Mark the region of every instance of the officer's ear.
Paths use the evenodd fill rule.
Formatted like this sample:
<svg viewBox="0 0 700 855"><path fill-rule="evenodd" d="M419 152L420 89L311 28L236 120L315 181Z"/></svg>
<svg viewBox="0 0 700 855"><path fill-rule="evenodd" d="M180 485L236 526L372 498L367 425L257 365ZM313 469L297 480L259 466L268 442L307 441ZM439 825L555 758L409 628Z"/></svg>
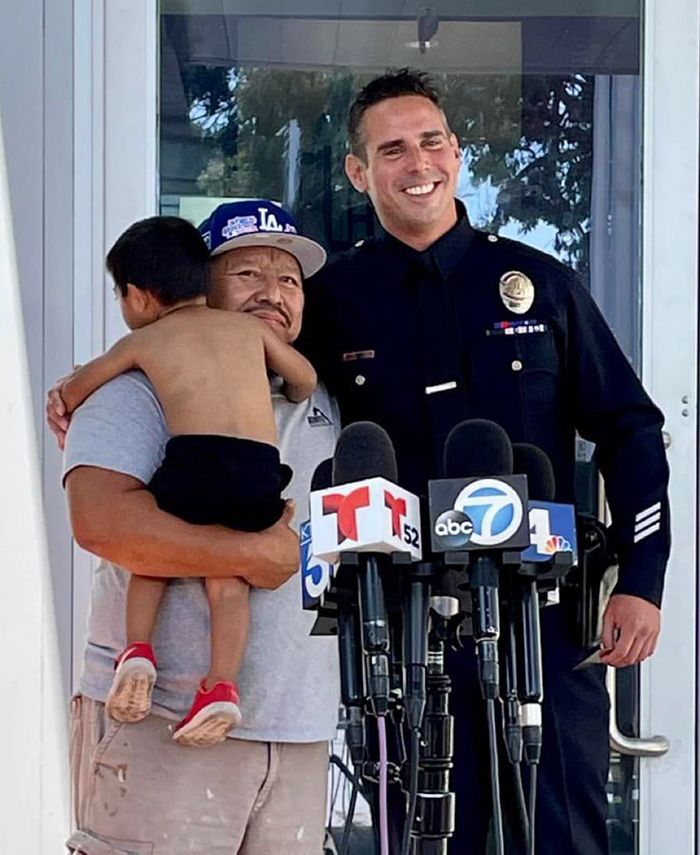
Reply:
<svg viewBox="0 0 700 855"><path fill-rule="evenodd" d="M361 193L365 193L368 187L367 174L367 166L356 154L348 153L345 159L345 171L348 178L355 189Z"/></svg>

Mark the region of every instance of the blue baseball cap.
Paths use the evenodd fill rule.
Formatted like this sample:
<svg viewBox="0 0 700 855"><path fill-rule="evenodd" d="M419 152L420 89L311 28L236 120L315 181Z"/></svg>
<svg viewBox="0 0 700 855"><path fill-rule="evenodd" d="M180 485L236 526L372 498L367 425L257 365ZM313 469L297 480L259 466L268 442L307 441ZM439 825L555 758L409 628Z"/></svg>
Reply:
<svg viewBox="0 0 700 855"><path fill-rule="evenodd" d="M296 220L277 203L264 199L257 199L224 203L218 206L199 227L212 257L230 250L247 246L266 246L282 249L296 258L300 265L304 277L308 278L322 268L327 258L326 252L320 244L299 234Z"/></svg>

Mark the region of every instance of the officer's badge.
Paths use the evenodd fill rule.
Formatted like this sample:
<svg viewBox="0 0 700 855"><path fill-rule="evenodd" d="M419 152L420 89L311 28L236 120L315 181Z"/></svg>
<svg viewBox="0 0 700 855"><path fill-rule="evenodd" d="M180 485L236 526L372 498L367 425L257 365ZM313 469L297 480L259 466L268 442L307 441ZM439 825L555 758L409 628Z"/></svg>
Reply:
<svg viewBox="0 0 700 855"><path fill-rule="evenodd" d="M517 314L524 314L529 311L533 304L535 296L535 290L534 285L530 278L521 272L517 271L511 271L502 275L499 282L499 292L504 306L510 311Z"/></svg>

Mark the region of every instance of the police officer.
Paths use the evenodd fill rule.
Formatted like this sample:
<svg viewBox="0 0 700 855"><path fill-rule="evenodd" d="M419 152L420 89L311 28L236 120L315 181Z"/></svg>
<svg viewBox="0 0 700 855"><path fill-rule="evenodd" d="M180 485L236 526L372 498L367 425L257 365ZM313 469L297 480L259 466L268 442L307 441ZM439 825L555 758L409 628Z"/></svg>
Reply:
<svg viewBox="0 0 700 855"><path fill-rule="evenodd" d="M604 616L604 663L617 667L635 664L653 654L659 633L663 577L669 550L668 470L661 436L662 414L649 399L590 296L571 270L539 251L472 229L464 206L454 198L461 160L458 144L441 109L438 90L426 74L405 69L374 79L357 96L350 111L346 172L355 189L369 196L382 228L381 235L340 256L309 284L305 324L307 352L338 398L344 423L369 418L385 427L395 443L402 485L424 495L428 478L439 476L445 438L454 425L468 418L489 418L504 427L513 442L531 442L547 452L556 473L557 502L573 502L575 431L596 444L596 461L605 479L620 567L618 583ZM549 608L542 615L545 698L537 821L539 854L600 855L607 852L608 701L602 666L572 671L583 657L563 608ZM452 786L457 795L457 830L451 851L466 855L484 855L490 811L484 713L476 679L473 649L464 651L450 664L454 683L452 710L456 719L456 750Z"/></svg>

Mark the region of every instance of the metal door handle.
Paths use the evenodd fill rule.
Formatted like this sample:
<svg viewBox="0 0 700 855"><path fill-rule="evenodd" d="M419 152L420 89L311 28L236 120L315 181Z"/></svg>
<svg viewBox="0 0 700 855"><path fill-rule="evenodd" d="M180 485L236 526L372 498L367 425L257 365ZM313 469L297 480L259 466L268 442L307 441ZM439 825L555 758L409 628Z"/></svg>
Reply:
<svg viewBox="0 0 700 855"><path fill-rule="evenodd" d="M658 735L647 738L630 737L622 733L617 722L617 674L615 668L608 666L606 670L606 684L610 699L610 720L609 724L610 748L622 755L640 757L662 757L670 750L670 742L666 737Z"/></svg>

